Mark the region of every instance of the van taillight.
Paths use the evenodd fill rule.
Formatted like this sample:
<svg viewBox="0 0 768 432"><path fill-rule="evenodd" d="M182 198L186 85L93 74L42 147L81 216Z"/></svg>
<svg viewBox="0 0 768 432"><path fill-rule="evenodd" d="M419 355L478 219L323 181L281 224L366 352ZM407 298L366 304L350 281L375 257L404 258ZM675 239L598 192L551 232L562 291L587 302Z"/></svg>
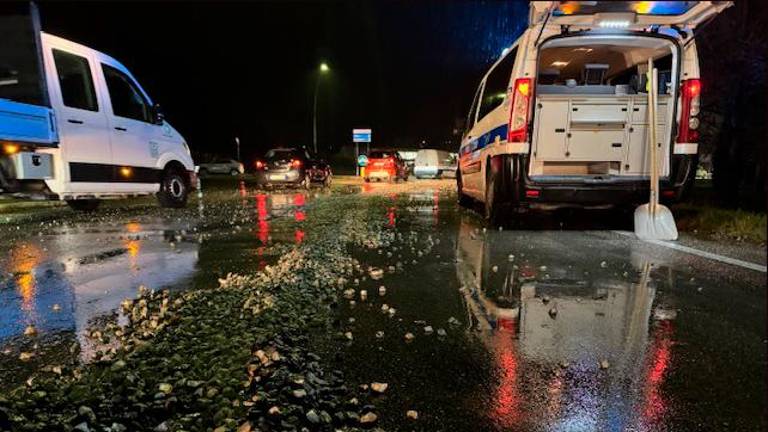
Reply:
<svg viewBox="0 0 768 432"><path fill-rule="evenodd" d="M677 143L694 143L698 142L699 134L697 130L700 122L697 116L700 110L700 103L701 83L699 79L689 79L682 82L681 91L681 112L679 124L679 130L677 138Z"/></svg>
<svg viewBox="0 0 768 432"><path fill-rule="evenodd" d="M531 93L532 93L532 78L517 78L514 83L507 141L510 142L527 142L527 132L529 117Z"/></svg>
<svg viewBox="0 0 768 432"><path fill-rule="evenodd" d="M300 168L302 164L302 161L297 159L295 159L291 161L291 166L294 168Z"/></svg>

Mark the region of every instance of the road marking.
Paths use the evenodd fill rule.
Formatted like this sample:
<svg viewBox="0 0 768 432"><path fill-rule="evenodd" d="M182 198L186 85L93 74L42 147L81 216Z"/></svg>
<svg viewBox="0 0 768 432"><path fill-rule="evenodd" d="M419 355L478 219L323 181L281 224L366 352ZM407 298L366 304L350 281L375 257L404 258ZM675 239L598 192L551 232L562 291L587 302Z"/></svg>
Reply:
<svg viewBox="0 0 768 432"><path fill-rule="evenodd" d="M721 262L765 273L768 273L768 267L766 266L708 252L671 242L658 240L641 240L649 243L665 247ZM615 233L629 237L636 237L633 232L621 231L616 230Z"/></svg>

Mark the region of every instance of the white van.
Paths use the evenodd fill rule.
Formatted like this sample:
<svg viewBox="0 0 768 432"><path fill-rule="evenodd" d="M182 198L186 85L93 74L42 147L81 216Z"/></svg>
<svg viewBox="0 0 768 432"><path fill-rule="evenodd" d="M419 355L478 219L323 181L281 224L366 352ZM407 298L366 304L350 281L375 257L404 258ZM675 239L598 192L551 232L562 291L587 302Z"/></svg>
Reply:
<svg viewBox="0 0 768 432"><path fill-rule="evenodd" d="M476 91L461 144L457 183L460 203L467 204L473 199L484 203L486 217L494 223L503 220L507 209L546 208L565 206L623 206L647 201L649 188L648 129L646 84L647 60L651 57L659 74L658 114L662 201L677 201L695 177L697 155L699 99L702 88L693 30L730 6L732 2L705 1L669 2L534 2L530 4L529 27L487 72Z"/></svg>
<svg viewBox="0 0 768 432"><path fill-rule="evenodd" d="M169 207L184 207L189 193L196 185L193 161L188 147L182 136L165 121L161 112L127 69L113 58L87 47L40 31L34 5L4 7L0 16L0 193L23 197L33 196L64 200L74 209L94 210L101 199L151 194L156 194L161 205Z"/></svg>
<svg viewBox="0 0 768 432"><path fill-rule="evenodd" d="M429 178L455 177L457 166L457 161L453 154L447 151L431 149L422 149L417 152L415 160L413 172L418 179Z"/></svg>

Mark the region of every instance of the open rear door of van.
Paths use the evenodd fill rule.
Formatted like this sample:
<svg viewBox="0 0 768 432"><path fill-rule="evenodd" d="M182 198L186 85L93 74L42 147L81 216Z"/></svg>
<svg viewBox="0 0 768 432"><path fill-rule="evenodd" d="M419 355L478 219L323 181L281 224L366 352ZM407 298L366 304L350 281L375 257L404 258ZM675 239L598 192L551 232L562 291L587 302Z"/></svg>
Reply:
<svg viewBox="0 0 768 432"><path fill-rule="evenodd" d="M43 65L39 14L33 2L8 2L0 4L0 141L26 143L49 147L56 146L58 142L56 124L48 95L45 70Z"/></svg>
<svg viewBox="0 0 768 432"><path fill-rule="evenodd" d="M547 26L568 26L571 31L586 29L611 28L642 30L654 25L665 26L676 26L682 29L692 30L709 20L725 9L733 5L733 1L553 1L532 1L530 5L529 28L545 22Z"/></svg>

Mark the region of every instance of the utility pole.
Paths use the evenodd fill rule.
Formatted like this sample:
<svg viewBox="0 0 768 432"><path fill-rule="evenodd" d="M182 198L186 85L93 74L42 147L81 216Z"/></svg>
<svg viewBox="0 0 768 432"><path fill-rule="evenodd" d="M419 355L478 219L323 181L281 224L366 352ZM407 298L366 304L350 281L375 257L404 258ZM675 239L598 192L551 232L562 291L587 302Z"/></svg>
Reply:
<svg viewBox="0 0 768 432"><path fill-rule="evenodd" d="M317 155L317 110L318 96L320 80L322 75L328 73L330 69L326 62L320 63L319 70L317 76L314 90L313 111L313 146L314 154Z"/></svg>
<svg viewBox="0 0 768 432"><path fill-rule="evenodd" d="M237 158L238 162L241 162L240 153L240 142L239 137L235 137L236 146L236 150Z"/></svg>

